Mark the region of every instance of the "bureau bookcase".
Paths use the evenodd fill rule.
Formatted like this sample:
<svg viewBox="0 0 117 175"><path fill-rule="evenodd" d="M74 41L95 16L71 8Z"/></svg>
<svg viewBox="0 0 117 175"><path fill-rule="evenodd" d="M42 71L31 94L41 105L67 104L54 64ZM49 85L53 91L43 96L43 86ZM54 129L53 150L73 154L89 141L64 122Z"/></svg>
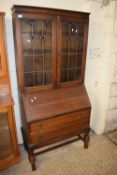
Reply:
<svg viewBox="0 0 117 175"><path fill-rule="evenodd" d="M20 6L16 5L12 7L13 26L16 57L17 75L19 87L19 95L21 107L22 131L25 148L27 150L32 167L32 171L36 169L35 160L36 155L35 150L48 145L68 138L73 136L77 136L84 141L84 147L87 148L89 140L89 127L91 106L84 84L85 67L87 46L88 34L89 13L78 12L54 9L26 6Z"/></svg>

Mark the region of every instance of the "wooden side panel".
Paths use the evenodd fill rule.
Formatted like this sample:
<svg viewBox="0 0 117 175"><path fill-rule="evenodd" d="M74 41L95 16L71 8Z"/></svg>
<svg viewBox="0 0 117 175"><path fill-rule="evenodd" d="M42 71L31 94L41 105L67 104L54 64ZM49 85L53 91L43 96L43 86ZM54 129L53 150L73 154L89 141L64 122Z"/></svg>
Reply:
<svg viewBox="0 0 117 175"><path fill-rule="evenodd" d="M3 135L1 135L2 142L0 144L1 155L0 162L0 170L1 170L15 164L15 163L19 162L19 151L16 132L16 127L14 118L13 107L11 106L8 107L6 107L0 108L0 126L1 134ZM5 118L5 113L6 115L7 118Z"/></svg>
<svg viewBox="0 0 117 175"><path fill-rule="evenodd" d="M4 32L5 34L4 29L4 16L0 14L0 77L3 76L7 75L6 74L6 67L7 69L6 60L6 54L5 45Z"/></svg>

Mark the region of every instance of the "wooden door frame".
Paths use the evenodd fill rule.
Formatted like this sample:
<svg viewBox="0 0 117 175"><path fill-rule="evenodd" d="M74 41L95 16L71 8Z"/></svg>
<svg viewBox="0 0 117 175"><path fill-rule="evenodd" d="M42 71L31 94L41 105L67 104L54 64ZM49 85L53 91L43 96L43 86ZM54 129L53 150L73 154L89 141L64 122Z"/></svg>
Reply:
<svg viewBox="0 0 117 175"><path fill-rule="evenodd" d="M88 31L89 19L83 19L76 17L71 16L71 18L69 15L69 17L62 15L61 17L60 15L57 21L57 45L58 43L57 50L58 48L57 53L57 88L64 87L75 86L80 84L84 82L85 71L86 57L87 51L88 35ZM82 65L81 80L77 82L77 81L72 82L74 81L62 83L61 82L61 61L62 57L61 56L62 40L61 37L62 39L62 19L68 20L69 21L74 20L72 21L80 22L80 21L85 23L84 34L83 50L82 61Z"/></svg>

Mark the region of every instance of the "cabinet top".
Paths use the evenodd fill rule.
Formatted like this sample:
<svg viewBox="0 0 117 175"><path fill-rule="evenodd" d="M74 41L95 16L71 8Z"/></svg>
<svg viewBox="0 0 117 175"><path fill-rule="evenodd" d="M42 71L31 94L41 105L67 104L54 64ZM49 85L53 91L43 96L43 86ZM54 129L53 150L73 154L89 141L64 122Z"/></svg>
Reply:
<svg viewBox="0 0 117 175"><path fill-rule="evenodd" d="M31 6L25 6L17 5L13 5L13 7L11 9L13 13L24 13L22 12L27 13L48 13L46 14L50 13L48 14L60 15L64 14L65 16L65 14L71 16L71 15L74 16L79 17L77 16L81 17L79 16L87 17L91 14L90 13L77 11L67 10L62 9L50 8L39 7Z"/></svg>

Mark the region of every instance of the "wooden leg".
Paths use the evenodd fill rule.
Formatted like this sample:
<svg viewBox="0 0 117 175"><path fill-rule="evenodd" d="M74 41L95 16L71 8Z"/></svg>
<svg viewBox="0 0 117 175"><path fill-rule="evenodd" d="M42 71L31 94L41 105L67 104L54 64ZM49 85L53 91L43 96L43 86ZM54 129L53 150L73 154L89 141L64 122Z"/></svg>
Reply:
<svg viewBox="0 0 117 175"><path fill-rule="evenodd" d="M28 154L29 161L31 164L32 169L33 171L36 170L36 166L35 161L36 161L35 156L33 152L33 149L29 146L27 142L25 133L22 127L21 129L23 138L24 146L24 147Z"/></svg>
<svg viewBox="0 0 117 175"><path fill-rule="evenodd" d="M89 144L90 136L89 138L89 133L90 129L87 129L84 136L84 148L87 149Z"/></svg>
<svg viewBox="0 0 117 175"><path fill-rule="evenodd" d="M29 148L28 154L29 162L31 163L32 171L36 170L36 163L35 165L36 159L34 153L33 155L33 150Z"/></svg>
<svg viewBox="0 0 117 175"><path fill-rule="evenodd" d="M34 154L32 157L32 155L28 156L30 157L29 160L30 158L31 168L32 166L32 171L36 170L35 158Z"/></svg>

